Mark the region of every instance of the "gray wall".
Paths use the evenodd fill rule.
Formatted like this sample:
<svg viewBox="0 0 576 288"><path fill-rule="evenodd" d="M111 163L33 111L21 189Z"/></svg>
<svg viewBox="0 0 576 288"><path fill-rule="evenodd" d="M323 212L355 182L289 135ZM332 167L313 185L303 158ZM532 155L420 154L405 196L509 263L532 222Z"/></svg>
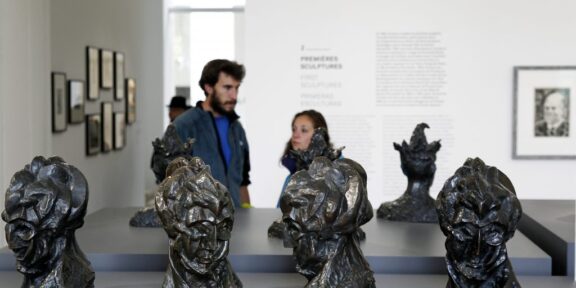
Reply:
<svg viewBox="0 0 576 288"><path fill-rule="evenodd" d="M0 191L6 188L12 175L30 161L36 155L50 156L57 155L81 170L88 180L90 192L89 213L105 207L140 206L144 204L144 193L146 189L153 189L153 175L150 171L149 163L152 150L151 141L163 133L162 116L166 112L163 106L163 0L55 0L47 1L25 0L0 0ZM86 45L123 52L125 56L125 76L136 79L137 89L137 119L135 124L127 127L127 140L124 149L89 157L85 155L85 124L68 125L68 130L60 134L51 134L50 89L50 72L57 71L66 73L68 79L86 80L85 49ZM100 100L87 103L86 113L100 113L100 101L113 101L114 111L124 111L124 102L113 100L112 91L101 90ZM5 202L2 195L0 202L2 209ZM5 240L0 236L0 247Z"/></svg>

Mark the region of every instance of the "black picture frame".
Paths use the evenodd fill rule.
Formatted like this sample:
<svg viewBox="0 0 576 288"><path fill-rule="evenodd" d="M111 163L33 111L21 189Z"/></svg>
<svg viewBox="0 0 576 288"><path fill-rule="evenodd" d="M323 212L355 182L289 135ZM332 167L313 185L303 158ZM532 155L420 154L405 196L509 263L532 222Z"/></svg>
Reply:
<svg viewBox="0 0 576 288"><path fill-rule="evenodd" d="M114 113L113 121L114 123L114 140L113 138L114 145L114 149L117 150L121 149L125 146L126 142L126 130L125 113L121 112L117 112L119 113Z"/></svg>
<svg viewBox="0 0 576 288"><path fill-rule="evenodd" d="M101 114L90 114L85 116L86 120L86 153L88 156L95 155L99 153L101 148L101 129L102 125L101 120Z"/></svg>
<svg viewBox="0 0 576 288"><path fill-rule="evenodd" d="M111 102L104 102L100 104L102 108L101 112L102 118L102 140L101 145L102 143L101 151L106 153L112 150L113 146L113 106Z"/></svg>
<svg viewBox="0 0 576 288"><path fill-rule="evenodd" d="M51 100L52 122L52 131L55 133L60 133L66 131L68 118L67 115L67 106L66 108L68 102L67 97L66 74L62 72L52 72L51 77Z"/></svg>
<svg viewBox="0 0 576 288"><path fill-rule="evenodd" d="M100 58L99 49L91 46L86 46L86 84L87 93L86 93L88 101L96 101L99 97L100 73Z"/></svg>
<svg viewBox="0 0 576 288"><path fill-rule="evenodd" d="M125 97L126 92L125 85L125 58L123 53L119 52L115 52L114 55L114 99L118 101L123 100Z"/></svg>
<svg viewBox="0 0 576 288"><path fill-rule="evenodd" d="M126 114L126 123L129 125L135 123L136 119L136 83L134 79L130 78L125 78L126 84L125 83L126 90L126 110L125 108Z"/></svg>
<svg viewBox="0 0 576 288"><path fill-rule="evenodd" d="M114 57L114 52L110 50L100 49L100 88L105 89L113 89L113 79L114 67L113 63Z"/></svg>
<svg viewBox="0 0 576 288"><path fill-rule="evenodd" d="M78 124L83 122L85 117L85 94L84 81L80 80L68 80L68 122L71 124Z"/></svg>
<svg viewBox="0 0 576 288"><path fill-rule="evenodd" d="M514 71L513 131L512 159L576 159L576 113L576 66L515 66Z"/></svg>

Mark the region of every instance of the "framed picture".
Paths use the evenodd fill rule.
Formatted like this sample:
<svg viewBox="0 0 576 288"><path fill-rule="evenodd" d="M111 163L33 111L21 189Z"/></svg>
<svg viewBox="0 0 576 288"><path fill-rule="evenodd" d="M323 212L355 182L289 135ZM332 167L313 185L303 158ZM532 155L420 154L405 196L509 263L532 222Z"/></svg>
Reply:
<svg viewBox="0 0 576 288"><path fill-rule="evenodd" d="M102 114L102 127L101 125L102 133L102 152L108 152L112 150L113 140L113 113L112 109L113 109L112 103L108 102L104 102L100 105L102 105L101 116Z"/></svg>
<svg viewBox="0 0 576 288"><path fill-rule="evenodd" d="M576 131L574 130L576 114L576 66L554 66L522 67L514 67L514 84L513 159L576 159Z"/></svg>
<svg viewBox="0 0 576 288"><path fill-rule="evenodd" d="M68 122L74 124L81 123L84 121L85 113L84 104L85 94L84 85L84 81L80 80L69 80L68 83Z"/></svg>
<svg viewBox="0 0 576 288"><path fill-rule="evenodd" d="M66 106L68 102L67 98L66 75L65 73L57 72L52 73L51 81L52 91L51 90L52 98L52 132L64 132L67 128L67 123L68 119Z"/></svg>
<svg viewBox="0 0 576 288"><path fill-rule="evenodd" d="M86 47L86 64L87 70L86 68L87 73L86 77L87 85L87 92L88 100L94 100L98 99L99 95L99 85L100 71L99 62L100 64L99 58L99 49L92 47Z"/></svg>
<svg viewBox="0 0 576 288"><path fill-rule="evenodd" d="M117 150L123 148L125 145L126 133L126 129L125 114L123 113L114 113L114 140L113 138L114 145L114 149Z"/></svg>
<svg viewBox="0 0 576 288"><path fill-rule="evenodd" d="M124 54L119 52L115 52L114 55L114 96L115 100L121 100L125 98L125 93L124 66L125 68Z"/></svg>
<svg viewBox="0 0 576 288"><path fill-rule="evenodd" d="M129 124L133 124L136 120L136 84L134 79L128 78L124 81L126 82L125 86L127 91L126 108L126 123Z"/></svg>
<svg viewBox="0 0 576 288"><path fill-rule="evenodd" d="M90 115L86 115L86 155L93 155L98 154L101 148L101 114L92 114Z"/></svg>
<svg viewBox="0 0 576 288"><path fill-rule="evenodd" d="M100 87L104 89L113 89L113 68L114 70L113 61L113 57L114 53L110 50L100 49Z"/></svg>

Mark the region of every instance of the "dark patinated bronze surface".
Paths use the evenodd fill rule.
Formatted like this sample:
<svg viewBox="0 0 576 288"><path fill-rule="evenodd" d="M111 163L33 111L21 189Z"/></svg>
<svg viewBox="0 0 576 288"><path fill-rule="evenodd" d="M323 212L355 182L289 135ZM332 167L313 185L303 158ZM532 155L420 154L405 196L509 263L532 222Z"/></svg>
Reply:
<svg viewBox="0 0 576 288"><path fill-rule="evenodd" d="M232 200L226 187L213 178L209 168L200 158L194 157L189 160L184 158L177 158L170 163L166 171L167 178L161 183L155 197L155 206L163 226L169 237L169 264L165 276L163 287L173 287L206 288L211 287L233 288L242 287L242 283L234 272L227 258L231 233L234 220L234 208Z"/></svg>
<svg viewBox="0 0 576 288"><path fill-rule="evenodd" d="M408 179L408 185L403 195L394 201L382 203L377 212L377 217L393 221L432 223L437 222L437 217L434 205L434 200L429 194L429 189L433 182L436 169L435 161L437 152L441 146L439 141L428 143L423 129L430 127L425 123L419 123L414 130L409 145L404 140L401 145L394 143L394 148L400 153L401 165L402 170Z"/></svg>
<svg viewBox="0 0 576 288"><path fill-rule="evenodd" d="M307 170L302 170L294 174L290 179L280 204L283 215L283 221L286 226L284 239L284 247L293 248L293 254L297 264L296 270L310 280L305 287L376 287L373 274L359 246L359 241L357 232L358 228L369 221L373 216L373 211L367 195L366 180L366 173L360 165L352 160L343 158L332 161L325 157L316 157Z"/></svg>
<svg viewBox="0 0 576 288"><path fill-rule="evenodd" d="M440 227L447 238L445 244L447 252L446 257L449 279L446 287L500 287L513 288L520 287L507 254L506 242L513 237L517 225L522 214L521 206L511 182L506 175L495 167L488 166L479 158L467 160L445 183L437 198L436 203Z"/></svg>
<svg viewBox="0 0 576 288"><path fill-rule="evenodd" d="M31 163L14 175L6 192L5 209L2 214L2 219L7 223L5 227L8 247L15 252L17 270L24 275L23 287L94 287L94 271L78 245L75 236L75 231L83 225L88 199L88 184L83 174L75 167L66 163L59 157L53 157L48 159L38 156L33 159Z"/></svg>

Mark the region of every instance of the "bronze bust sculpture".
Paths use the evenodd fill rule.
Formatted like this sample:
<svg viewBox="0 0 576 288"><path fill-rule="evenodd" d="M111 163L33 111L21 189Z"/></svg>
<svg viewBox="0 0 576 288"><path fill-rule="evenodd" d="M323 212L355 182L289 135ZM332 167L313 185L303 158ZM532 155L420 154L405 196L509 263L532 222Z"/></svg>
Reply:
<svg viewBox="0 0 576 288"><path fill-rule="evenodd" d="M393 221L419 222L432 223L437 222L437 217L434 204L434 200L429 194L429 189L433 182L436 169L435 161L437 152L441 146L439 141L428 143L423 129L430 127L425 123L419 123L414 130L409 145L404 140L401 145L394 143L394 148L400 153L401 165L402 170L408 179L408 185L403 195L394 201L382 203L377 212L377 217Z"/></svg>
<svg viewBox="0 0 576 288"><path fill-rule="evenodd" d="M290 179L280 204L283 215L283 221L286 226L286 234L283 238L285 247L293 248L293 254L297 263L297 271L308 279L307 287L349 287L368 288L375 287L375 281L371 270L360 248L357 230L373 217L373 210L367 196L366 181L366 174L363 168L357 163L349 159L339 159L332 161L325 157L316 157L307 170L302 170L294 174Z"/></svg>
<svg viewBox="0 0 576 288"><path fill-rule="evenodd" d="M447 250L446 259L448 271L450 277L446 287L496 287L515 288L520 287L507 254L506 242L513 237L517 225L522 213L521 205L516 196L514 188L507 176L495 167L488 166L479 158L467 160L444 185L436 201L436 205L440 226L443 232L447 237L445 245Z"/></svg>
<svg viewBox="0 0 576 288"><path fill-rule="evenodd" d="M234 207L227 188L213 178L209 168L200 158L194 157L189 160L182 158L178 158L172 161L166 171L167 178L161 183L155 197L155 205L160 219L169 237L169 265L166 272L163 287L177 287L196 288L205 287L240 288L242 284L227 259L230 238L234 220Z"/></svg>
<svg viewBox="0 0 576 288"><path fill-rule="evenodd" d="M48 159L38 156L33 159L31 163L14 175L6 192L5 209L2 214L2 219L7 223L5 227L8 246L15 253L18 271L24 275L23 287L94 287L94 273L90 264L79 247L75 237L75 230L83 226L88 198L88 186L84 175L75 167L66 163L60 157L53 157Z"/></svg>

